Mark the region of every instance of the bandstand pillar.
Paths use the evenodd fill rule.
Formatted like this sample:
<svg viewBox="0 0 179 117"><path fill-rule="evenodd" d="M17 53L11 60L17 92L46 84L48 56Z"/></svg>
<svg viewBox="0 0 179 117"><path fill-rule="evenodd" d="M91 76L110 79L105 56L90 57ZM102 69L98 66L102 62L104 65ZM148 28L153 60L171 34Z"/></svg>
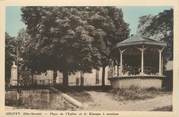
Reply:
<svg viewBox="0 0 179 117"><path fill-rule="evenodd" d="M122 57L123 59L122 54L123 56L121 49L120 52L120 66L121 70L120 68L120 74L122 75L123 68L122 61Z"/></svg>
<svg viewBox="0 0 179 117"><path fill-rule="evenodd" d="M144 45L142 48L138 48L141 52L141 70L140 74L143 75L144 73L144 52L145 50Z"/></svg>
<svg viewBox="0 0 179 117"><path fill-rule="evenodd" d="M141 55L142 53L141 58L141 74L144 74L144 49L141 49Z"/></svg>
<svg viewBox="0 0 179 117"><path fill-rule="evenodd" d="M159 54L159 75L163 75L163 71L162 70L163 65L162 62L163 64L162 60L163 62L162 58L162 54L163 48L158 50Z"/></svg>
<svg viewBox="0 0 179 117"><path fill-rule="evenodd" d="M121 50L120 48L119 52L120 50L120 75L123 75L123 71L122 73L123 69L123 52L127 49Z"/></svg>

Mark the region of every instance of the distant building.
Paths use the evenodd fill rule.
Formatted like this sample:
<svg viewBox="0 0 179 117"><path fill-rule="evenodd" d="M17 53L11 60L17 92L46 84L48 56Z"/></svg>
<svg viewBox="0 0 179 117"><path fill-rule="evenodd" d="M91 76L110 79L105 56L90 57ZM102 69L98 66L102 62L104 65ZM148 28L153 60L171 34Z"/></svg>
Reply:
<svg viewBox="0 0 179 117"><path fill-rule="evenodd" d="M48 69L45 73L37 74L36 73L33 77L33 83L39 85L48 85L53 84L53 71L49 70Z"/></svg>
<svg viewBox="0 0 179 117"><path fill-rule="evenodd" d="M93 68L91 73L83 73L83 75L80 71L73 74L71 74L67 77L69 78L68 82L69 86L80 86L82 82L84 86L95 86L102 85L102 68L101 68L98 70L94 69ZM51 70L47 70L45 73L37 74L36 73L33 77L33 82L38 85L48 85L53 84L53 71ZM62 84L63 82L63 75L62 73L58 71L57 74L56 80L56 84ZM105 83L106 85L110 85L110 81L108 80L109 74L110 76L109 70L110 72L109 67L106 67L105 72ZM84 81L81 81L81 78L81 74L83 76L83 80Z"/></svg>
<svg viewBox="0 0 179 117"><path fill-rule="evenodd" d="M164 80L163 81L163 87L167 90L168 90L172 91L173 89L173 61L168 61L165 67L166 69L165 70L165 74L166 76Z"/></svg>

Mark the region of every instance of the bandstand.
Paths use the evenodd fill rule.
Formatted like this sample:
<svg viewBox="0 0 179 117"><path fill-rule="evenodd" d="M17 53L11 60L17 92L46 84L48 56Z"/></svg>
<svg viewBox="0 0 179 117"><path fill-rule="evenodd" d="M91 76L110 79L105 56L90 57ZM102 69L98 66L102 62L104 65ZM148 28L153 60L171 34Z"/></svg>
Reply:
<svg viewBox="0 0 179 117"><path fill-rule="evenodd" d="M118 63L118 74L114 76L109 77L109 79L113 88L128 88L132 86L136 86L142 88L150 88L152 87L157 88L161 88L162 86L162 80L165 76L163 74L163 51L166 46L166 43L159 41L151 39L139 35L135 35L121 42L116 44L115 50L117 50L119 54L120 52Z"/></svg>

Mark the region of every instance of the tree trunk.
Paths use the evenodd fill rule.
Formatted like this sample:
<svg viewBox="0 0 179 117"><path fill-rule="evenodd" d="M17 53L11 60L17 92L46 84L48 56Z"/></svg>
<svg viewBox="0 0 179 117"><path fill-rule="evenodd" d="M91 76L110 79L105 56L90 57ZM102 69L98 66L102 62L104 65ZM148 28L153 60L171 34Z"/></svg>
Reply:
<svg viewBox="0 0 179 117"><path fill-rule="evenodd" d="M80 86L84 86L84 73L82 71L80 74L80 80L81 78L80 82Z"/></svg>
<svg viewBox="0 0 179 117"><path fill-rule="evenodd" d="M68 72L64 70L63 73L63 84L64 86L68 86Z"/></svg>
<svg viewBox="0 0 179 117"><path fill-rule="evenodd" d="M105 86L105 66L103 66L102 69L102 86Z"/></svg>
<svg viewBox="0 0 179 117"><path fill-rule="evenodd" d="M57 74L57 70L54 70L53 73L53 85L57 84L56 83Z"/></svg>
<svg viewBox="0 0 179 117"><path fill-rule="evenodd" d="M117 76L119 76L119 65L117 65Z"/></svg>
<svg viewBox="0 0 179 117"><path fill-rule="evenodd" d="M32 83L31 81L32 85L36 84L34 82L33 73L31 72Z"/></svg>
<svg viewBox="0 0 179 117"><path fill-rule="evenodd" d="M99 70L96 70L96 84L99 84Z"/></svg>

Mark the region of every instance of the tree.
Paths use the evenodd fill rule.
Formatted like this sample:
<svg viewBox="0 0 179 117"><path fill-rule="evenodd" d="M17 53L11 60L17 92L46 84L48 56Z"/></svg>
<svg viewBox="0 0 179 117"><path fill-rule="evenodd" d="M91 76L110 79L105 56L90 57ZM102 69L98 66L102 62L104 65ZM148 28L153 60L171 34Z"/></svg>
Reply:
<svg viewBox="0 0 179 117"><path fill-rule="evenodd" d="M98 69L102 65L106 65L109 57L110 50L117 42L121 41L126 37L118 36L123 34L127 35L129 33L128 29L128 25L123 21L122 16L122 11L112 7L22 7L22 18L24 22L27 26L27 31L32 38L31 43L28 47L27 52L28 53L27 58L29 60L28 64L30 68L34 71L41 71L51 69L55 71L59 70L63 72L63 82L66 86L68 82L68 74L78 71L86 72L90 72L92 68Z"/></svg>
<svg viewBox="0 0 179 117"><path fill-rule="evenodd" d="M105 69L108 64L109 66L110 59L112 58L114 59L119 56L117 55L113 52L113 48L115 47L116 43L123 41L123 40L128 38L129 32L128 24L123 20L123 14L121 9L114 7L94 7L95 11L94 15L91 16L90 20L90 24L94 26L98 29L98 33L97 31L99 37L98 37L100 44L99 48L101 56L102 76L102 86L106 85L105 84Z"/></svg>
<svg viewBox="0 0 179 117"><path fill-rule="evenodd" d="M164 50L164 57L165 61L172 60L173 60L173 9L169 9L171 10L165 10L157 15L153 16L144 16L140 18L139 23L140 23L138 27L138 32L142 35L152 38L157 39L160 41L163 41L167 43L167 47Z"/></svg>
<svg viewBox="0 0 179 117"><path fill-rule="evenodd" d="M99 56L97 48L92 47L92 42L96 41L92 36L95 31L94 27L87 24L87 19L83 19L80 15L84 12L82 8L78 8L68 7L70 8L62 7L26 7L22 8L22 16L23 20L27 26L27 30L33 39L28 47L27 51L28 55L27 56L27 60L29 60L28 65L33 71L41 71L49 69L55 70L53 71L59 70L63 72L63 81L64 85L68 85L68 74L71 73L78 71L76 70L90 71L91 68L99 66Z"/></svg>
<svg viewBox="0 0 179 117"><path fill-rule="evenodd" d="M26 65L25 62L28 62L24 55L26 54L26 47L30 42L31 38L30 37L24 28L22 29L20 29L16 38L17 47L16 45L17 54L16 57L17 55L17 60L18 70L19 78L21 82L21 84L27 84L26 80L27 81L28 81L29 84L33 82L29 82L33 80L33 75Z"/></svg>
<svg viewBox="0 0 179 117"><path fill-rule="evenodd" d="M137 33L143 33L146 28L146 27L150 26L151 23L153 18L155 17L151 15L144 15L146 16L141 16L139 19L139 23L137 31Z"/></svg>

